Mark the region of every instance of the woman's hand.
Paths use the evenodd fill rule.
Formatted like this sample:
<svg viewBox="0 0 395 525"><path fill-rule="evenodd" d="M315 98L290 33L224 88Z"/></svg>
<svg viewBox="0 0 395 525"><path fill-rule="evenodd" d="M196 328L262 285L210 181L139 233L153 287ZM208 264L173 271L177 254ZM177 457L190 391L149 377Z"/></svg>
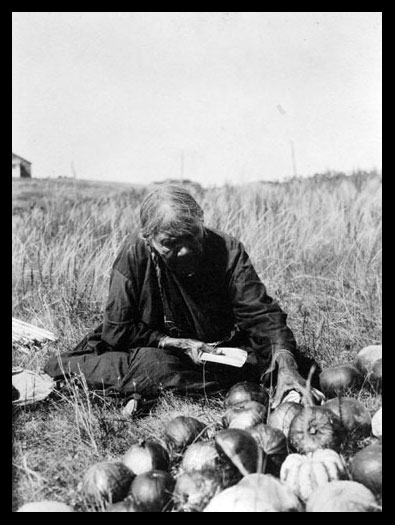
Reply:
<svg viewBox="0 0 395 525"><path fill-rule="evenodd" d="M163 347L168 348L174 348L179 349L185 352L192 361L197 365L203 364L201 357L202 353L207 352L209 353L214 351L212 347L205 343L198 340L185 338L176 338L166 337L163 341Z"/></svg>
<svg viewBox="0 0 395 525"><path fill-rule="evenodd" d="M277 360L279 367L277 377L277 382L275 394L272 404L272 409L276 408L281 402L285 395L293 389L304 396L306 395L306 381L298 372L295 360L289 356L279 356ZM320 403L325 400L325 396L318 390L314 388L311 388L311 392L312 402Z"/></svg>
<svg viewBox="0 0 395 525"><path fill-rule="evenodd" d="M200 341L189 339L184 339L184 343L183 349L184 347L185 352L192 361L197 365L203 364L203 361L201 360L201 356L206 350L206 345Z"/></svg>
<svg viewBox="0 0 395 525"><path fill-rule="evenodd" d="M302 394L303 395L305 391L306 382L296 369L292 368L285 368L285 367L278 370L277 379L277 383L276 387L275 394L272 404L272 409L276 408L281 402L283 398L289 391L294 390Z"/></svg>

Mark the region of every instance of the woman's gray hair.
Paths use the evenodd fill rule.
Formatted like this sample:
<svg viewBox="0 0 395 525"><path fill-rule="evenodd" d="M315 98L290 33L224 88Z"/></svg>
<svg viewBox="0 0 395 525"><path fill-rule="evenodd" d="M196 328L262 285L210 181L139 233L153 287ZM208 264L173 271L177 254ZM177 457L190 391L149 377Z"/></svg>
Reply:
<svg viewBox="0 0 395 525"><path fill-rule="evenodd" d="M164 230L168 233L178 236L188 234L196 230L196 225L203 223L204 213L200 206L188 191L181 187L174 185L162 185L147 195L140 206L140 214L141 232L144 238L149 238Z"/></svg>

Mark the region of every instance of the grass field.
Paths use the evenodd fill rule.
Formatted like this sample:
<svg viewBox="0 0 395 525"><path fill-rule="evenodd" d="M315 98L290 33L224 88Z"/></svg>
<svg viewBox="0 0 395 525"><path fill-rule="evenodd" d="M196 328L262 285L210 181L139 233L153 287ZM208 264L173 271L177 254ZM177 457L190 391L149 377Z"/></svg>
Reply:
<svg viewBox="0 0 395 525"><path fill-rule="evenodd" d="M326 174L303 180L293 179L284 183L256 183L238 187L228 186L207 190L196 188L191 189L204 209L206 224L236 236L243 241L254 264L270 295L276 297L288 315L288 323L294 333L301 353L315 358L322 367L353 360L360 349L371 344L381 344L382 327L381 274L381 174L370 172L347 176ZM14 179L13 186L12 256L13 260L13 316L55 332L59 338L57 342L29 348L13 346L13 364L39 371L49 356L73 348L88 331L99 323L107 291L110 268L121 244L128 232L138 224L138 205L149 188L122 184L97 183L63 179ZM178 414L193 415L208 423L217 422L223 408L219 399L181 399L169 394L162 396L148 416L135 421L122 417L114 401L93 396L87 390L72 389L72 395L47 400L37 407L15 411L13 425L13 511L29 500L54 499L68 503L80 512L91 510L78 489L82 474L91 464L102 459L116 458L138 439L155 436L159 440L163 439L163 422ZM357 396L373 414L381 404L381 399L365 387Z"/></svg>

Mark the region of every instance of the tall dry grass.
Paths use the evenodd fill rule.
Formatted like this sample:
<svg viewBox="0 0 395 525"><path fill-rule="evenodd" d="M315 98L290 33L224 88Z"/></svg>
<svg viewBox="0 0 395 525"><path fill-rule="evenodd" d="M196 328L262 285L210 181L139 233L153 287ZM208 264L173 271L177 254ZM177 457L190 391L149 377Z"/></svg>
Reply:
<svg viewBox="0 0 395 525"><path fill-rule="evenodd" d="M299 343L320 354L322 359L333 360L341 351L354 350L366 344L379 342L381 337L381 177L374 173L362 180L350 177L294 180L281 184L263 183L237 187L228 186L200 192L197 196L205 211L206 224L230 233L243 241L268 292L278 299L289 315L289 324L294 330ZM53 330L72 344L89 328L98 322L106 298L110 268L121 244L130 230L138 227L138 208L146 189L81 186L60 181L33 181L37 190L37 183L43 182L40 206L13 215L13 315ZM23 192L19 184L15 192L20 199Z"/></svg>
<svg viewBox="0 0 395 525"><path fill-rule="evenodd" d="M243 240L259 274L271 293L278 299L289 315L289 322L296 333L299 342L315 352L327 363L338 358L342 351L355 350L367 344L379 343L381 338L382 303L381 298L382 231L381 216L381 178L373 175L362 184L356 179L349 178L300 181L295 180L283 185L258 185L240 188L237 192L232 188L225 189L214 197L217 206L212 206L211 195L207 202L208 222L213 223Z"/></svg>

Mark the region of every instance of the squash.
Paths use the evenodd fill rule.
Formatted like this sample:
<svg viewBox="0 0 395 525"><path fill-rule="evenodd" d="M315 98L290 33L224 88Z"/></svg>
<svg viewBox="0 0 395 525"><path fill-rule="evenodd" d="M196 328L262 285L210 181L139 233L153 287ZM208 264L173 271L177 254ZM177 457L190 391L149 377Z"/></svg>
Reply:
<svg viewBox="0 0 395 525"><path fill-rule="evenodd" d="M203 437L206 430L206 425L197 419L192 417L180 415L173 418L165 425L164 432L166 441L170 447L177 451L182 451L190 444L201 437Z"/></svg>
<svg viewBox="0 0 395 525"><path fill-rule="evenodd" d="M318 487L312 494L307 501L306 506L306 512L374 512L379 510L380 508L377 504L374 494L365 486L357 482L349 480L336 480Z"/></svg>
<svg viewBox="0 0 395 525"><path fill-rule="evenodd" d="M95 505L100 505L103 503L114 503L123 499L127 496L131 484L136 475L121 461L109 462L111 461L101 461L91 466L85 473L83 477L81 486L82 492L88 501Z"/></svg>
<svg viewBox="0 0 395 525"><path fill-rule="evenodd" d="M283 402L275 409L270 413L267 420L267 424L274 428L279 429L287 437L288 437L290 425L294 417L301 411L303 407L301 404L293 402Z"/></svg>
<svg viewBox="0 0 395 525"><path fill-rule="evenodd" d="M151 440L141 440L141 441L132 445L125 453L122 458L122 462L135 474L137 475L147 471L156 469L161 470L168 470L170 462L169 454L165 448L158 442Z"/></svg>
<svg viewBox="0 0 395 525"><path fill-rule="evenodd" d="M352 364L343 364L326 368L320 373L319 378L320 389L326 397L333 397L344 394L353 390L360 388L363 382L363 376L356 366Z"/></svg>
<svg viewBox="0 0 395 525"><path fill-rule="evenodd" d="M244 429L266 421L267 413L267 408L259 402L253 401L248 401L246 402L231 406L225 411L223 418L223 426L231 428L237 428Z"/></svg>
<svg viewBox="0 0 395 525"><path fill-rule="evenodd" d="M225 408L227 408L250 401L255 401L267 407L269 400L269 395L266 389L260 384L247 381L237 383L230 388L225 396L224 400L224 404Z"/></svg>
<svg viewBox="0 0 395 525"><path fill-rule="evenodd" d="M175 487L173 493L173 499L176 511L185 512L201 512L213 497L223 489L220 471L210 470L188 470L177 475Z"/></svg>
<svg viewBox="0 0 395 525"><path fill-rule="evenodd" d="M240 472L229 459L226 455L222 454L218 451L217 446L214 439L206 441L199 441L188 446L183 454L179 468L179 473L194 471L217 471L221 473L221 480L224 487L233 484L240 479Z"/></svg>
<svg viewBox="0 0 395 525"><path fill-rule="evenodd" d="M129 494L135 503L139 512L162 512L166 510L171 503L171 499L175 484L175 480L169 472L158 470L153 470L137 475L134 479L130 488Z"/></svg>
<svg viewBox="0 0 395 525"><path fill-rule="evenodd" d="M287 484L302 501L307 501L313 492L320 486L331 481L341 479L347 478L346 467L344 460L338 453L330 449L318 449L306 455L294 453L287 456L282 464L280 472L280 479Z"/></svg>
<svg viewBox="0 0 395 525"><path fill-rule="evenodd" d="M291 423L288 437L290 446L298 453L305 453L312 452L318 448L331 448L336 450L340 445L342 438L342 429L339 418L328 408L317 406L305 406L293 419Z"/></svg>
<svg viewBox="0 0 395 525"><path fill-rule="evenodd" d="M344 429L344 433L349 435L353 438L357 439L369 436L371 432L371 416L361 402L354 398L344 397L340 397L329 400L322 406L329 409L339 418L341 424Z"/></svg>
<svg viewBox="0 0 395 525"><path fill-rule="evenodd" d="M368 375L368 380L373 387L376 392L380 394L382 391L382 359L380 358L373 364L371 372Z"/></svg>
<svg viewBox="0 0 395 525"><path fill-rule="evenodd" d="M362 372L363 376L367 376L372 370L373 366L377 360L382 359L382 345L370 345L363 348L357 354L355 362L358 369Z"/></svg>
<svg viewBox="0 0 395 525"><path fill-rule="evenodd" d="M128 496L128 497L121 501L114 503L113 504L108 506L105 510L105 512L140 512L136 504L131 496Z"/></svg>
<svg viewBox="0 0 395 525"><path fill-rule="evenodd" d="M16 512L74 512L72 507L64 503L52 500L42 500L36 501L26 503L21 506Z"/></svg>
<svg viewBox="0 0 395 525"><path fill-rule="evenodd" d="M364 485L369 489L377 496L381 496L382 490L382 444L377 442L367 446L355 454L350 463L350 468L352 479Z"/></svg>
<svg viewBox="0 0 395 525"><path fill-rule="evenodd" d="M274 506L266 497L261 497L260 493L247 487L240 487L236 484L223 490L213 497L208 504L203 510L203 512L218 513L253 512L277 512Z"/></svg>
<svg viewBox="0 0 395 525"><path fill-rule="evenodd" d="M263 457L263 452L249 432L242 429L230 428L218 432L215 437L215 443L218 451L230 461L238 470L243 476L247 475L251 473L259 472L262 467Z"/></svg>
<svg viewBox="0 0 395 525"><path fill-rule="evenodd" d="M288 486L276 478L270 475L256 473L246 476L235 485L222 491L213 498L204 510L204 512L301 512L303 508L301 503L297 497Z"/></svg>
<svg viewBox="0 0 395 525"><path fill-rule="evenodd" d="M279 469L281 465L288 453L287 439L283 433L278 429L262 423L246 429L254 438L262 449L264 453L264 463L266 460L266 467L263 468L263 472L272 473L270 474L279 475Z"/></svg>
<svg viewBox="0 0 395 525"><path fill-rule="evenodd" d="M372 434L377 438L382 438L382 407L373 415L372 420Z"/></svg>
<svg viewBox="0 0 395 525"><path fill-rule="evenodd" d="M180 469L184 471L197 470L216 469L219 463L220 459L218 451L216 447L214 439L206 441L200 441L190 444L186 449L181 460Z"/></svg>

